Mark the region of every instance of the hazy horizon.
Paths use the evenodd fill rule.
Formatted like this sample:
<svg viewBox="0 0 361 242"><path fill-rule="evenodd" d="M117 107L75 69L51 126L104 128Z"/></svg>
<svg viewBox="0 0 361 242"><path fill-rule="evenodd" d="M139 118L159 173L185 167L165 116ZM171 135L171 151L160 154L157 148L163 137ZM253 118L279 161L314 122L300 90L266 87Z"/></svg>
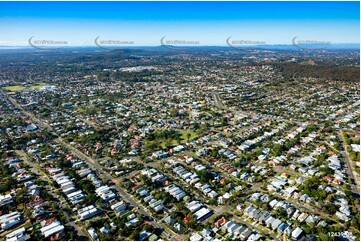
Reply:
<svg viewBox="0 0 361 242"><path fill-rule="evenodd" d="M227 46L226 40L230 37L236 41L249 41L262 42L268 45L292 44L292 39L297 35L299 40L329 42L333 44L360 44L359 2L0 2L0 30L2 34L0 41L0 46L29 46L29 39L40 40L64 41L69 46L94 46L94 39L124 42L131 42L130 46L161 46L160 40L165 37L170 40L197 42L197 46Z"/></svg>

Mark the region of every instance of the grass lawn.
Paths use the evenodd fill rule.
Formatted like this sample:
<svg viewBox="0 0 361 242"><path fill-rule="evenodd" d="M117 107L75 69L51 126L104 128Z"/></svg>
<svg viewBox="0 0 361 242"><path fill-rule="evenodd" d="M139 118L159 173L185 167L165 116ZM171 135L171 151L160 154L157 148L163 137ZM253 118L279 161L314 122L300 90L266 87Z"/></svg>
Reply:
<svg viewBox="0 0 361 242"><path fill-rule="evenodd" d="M40 84L36 84L28 86L19 86L21 85L9 86L3 88L8 91L15 92L27 91L36 90L41 88L45 86L47 84L45 83L38 83Z"/></svg>
<svg viewBox="0 0 361 242"><path fill-rule="evenodd" d="M162 148L164 149L169 146L176 146L178 145L178 141L176 140L170 140L172 141L164 140L166 141L162 141L161 144Z"/></svg>
<svg viewBox="0 0 361 242"><path fill-rule="evenodd" d="M38 83L40 84L32 85L27 89L31 90L35 90L43 88L45 85L46 87L46 83Z"/></svg>
<svg viewBox="0 0 361 242"><path fill-rule="evenodd" d="M3 88L5 89L5 90L14 92L23 91L25 90L25 87L23 86L8 86Z"/></svg>
<svg viewBox="0 0 361 242"><path fill-rule="evenodd" d="M179 132L181 135L181 139L180 144L182 144L188 142L188 134L190 134L189 141L190 141L194 140L197 136L197 133L195 131L189 130L185 130L183 131L179 131ZM178 141L174 139L170 140L163 140L161 143L161 147L162 145L163 149L169 146L176 146L178 145Z"/></svg>
<svg viewBox="0 0 361 242"><path fill-rule="evenodd" d="M17 209L19 210L23 210L24 208L24 204L18 204Z"/></svg>
<svg viewBox="0 0 361 242"><path fill-rule="evenodd" d="M190 130L186 130L184 131L180 131L181 135L182 133L181 139L182 137L183 141L187 142L188 138L188 136L186 135L190 134L190 138L189 139L190 141L194 140L197 136L197 133L194 131Z"/></svg>
<svg viewBox="0 0 361 242"><path fill-rule="evenodd" d="M91 241L91 239L88 232L85 228L82 227L81 230L86 237L88 237L88 239L90 239Z"/></svg>

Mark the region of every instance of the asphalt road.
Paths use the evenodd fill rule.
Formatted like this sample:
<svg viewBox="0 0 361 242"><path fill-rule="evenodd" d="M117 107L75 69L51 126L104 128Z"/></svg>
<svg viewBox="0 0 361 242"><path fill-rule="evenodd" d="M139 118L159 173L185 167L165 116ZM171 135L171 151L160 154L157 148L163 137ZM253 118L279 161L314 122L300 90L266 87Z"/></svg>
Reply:
<svg viewBox="0 0 361 242"><path fill-rule="evenodd" d="M119 181L118 181L114 178L107 172L103 170L101 166L95 161L94 160L83 153L69 144L65 142L60 138L55 139L55 141L66 147L75 155L83 160L91 167L92 167L97 170L97 172L107 179L112 181L116 184L114 187L121 196L131 205L135 208L137 208L137 211L147 216L152 217L145 209L141 204L133 200L133 198L119 186ZM156 228L161 228L165 230L165 228L164 227L153 220L149 222ZM163 231L168 238L173 239L175 238L170 237L167 233Z"/></svg>
<svg viewBox="0 0 361 242"><path fill-rule="evenodd" d="M359 181L356 177L355 174L356 172L352 169L352 165L349 158L347 151L346 143L341 134L341 131L340 131L338 132L337 133L338 139L342 141L343 147L343 151L339 152L342 154L346 161L345 163L346 163L348 175L350 176L352 184L351 183L351 188L352 192L359 195L360 193L359 187L360 189Z"/></svg>
<svg viewBox="0 0 361 242"><path fill-rule="evenodd" d="M224 108L224 106L218 94L214 92L213 93L213 94L215 105L216 106L219 108Z"/></svg>
<svg viewBox="0 0 361 242"><path fill-rule="evenodd" d="M45 182L50 182L45 179L46 175L45 177L38 168L37 165L29 160L27 155L24 151L20 150L16 150L17 154L22 157L23 161L30 166L32 171ZM88 237L83 233L82 228L78 226L68 213L66 211L62 211L67 218L67 223L76 229L77 233L81 240ZM53 199L57 199L59 196L54 192L56 188L52 187L49 183L47 186L47 192L48 192L55 198ZM59 202L59 207L61 208L66 205L63 204L68 202L65 201L61 201L59 198L60 204ZM70 207L69 204L65 204L69 207Z"/></svg>
<svg viewBox="0 0 361 242"><path fill-rule="evenodd" d="M142 204L138 203L132 199L130 195L123 190L123 189L118 186L118 181L114 178L107 172L102 169L94 160L72 146L66 142L65 142L60 138L58 138L53 141L55 141L63 145L71 150L73 154L82 159L91 167L94 167L101 175L109 180L113 181L116 185L114 187L119 193L129 204L138 209L138 213L139 212L147 216L152 217L145 209ZM7 96L10 101L16 107L22 111L25 115L29 116L32 121L36 123L41 127L48 129L53 135L58 136L50 125L43 121L39 119L33 114L27 111L21 106L12 98L2 91L1 92L6 96ZM163 228L163 234L170 240L176 240L179 236L175 233L167 228L165 225L161 225L153 220L149 222L156 228ZM172 232L172 235L169 235L165 230Z"/></svg>

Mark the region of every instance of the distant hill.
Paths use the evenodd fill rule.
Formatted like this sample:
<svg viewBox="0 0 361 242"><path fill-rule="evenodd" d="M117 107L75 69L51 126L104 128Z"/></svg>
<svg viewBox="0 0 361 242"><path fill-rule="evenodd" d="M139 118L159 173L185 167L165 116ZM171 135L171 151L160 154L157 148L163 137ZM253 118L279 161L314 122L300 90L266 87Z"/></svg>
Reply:
<svg viewBox="0 0 361 242"><path fill-rule="evenodd" d="M313 60L309 60L307 61L301 62L300 65L312 65L313 66L318 64Z"/></svg>
<svg viewBox="0 0 361 242"><path fill-rule="evenodd" d="M182 47L178 46L161 46L163 45L155 46L128 46L123 48L111 50L105 50L95 46L87 46L81 47L73 46L65 47L53 51L66 52L73 52L75 51L80 53L101 52L106 52L113 51L118 52L131 53L143 51L156 52L173 52L178 51L191 52L216 51L239 50L259 49L266 50L282 50L305 51L316 51L339 50L360 50L360 43L351 43L349 44L331 44L326 46L322 49L317 49L315 45L315 50L310 44L309 50L305 49L301 49L291 44L257 45L249 45L239 46L239 48L233 48L226 45L224 46L186 46ZM5 52L10 52L14 51L19 52L37 52L40 50L27 46L0 46L0 53Z"/></svg>
<svg viewBox="0 0 361 242"><path fill-rule="evenodd" d="M281 72L283 76L287 78L302 77L322 78L327 79L339 81L346 81L359 82L360 78L360 71L359 67L353 66L338 66L322 64L318 64L314 61L309 61L301 63L275 63L274 66Z"/></svg>

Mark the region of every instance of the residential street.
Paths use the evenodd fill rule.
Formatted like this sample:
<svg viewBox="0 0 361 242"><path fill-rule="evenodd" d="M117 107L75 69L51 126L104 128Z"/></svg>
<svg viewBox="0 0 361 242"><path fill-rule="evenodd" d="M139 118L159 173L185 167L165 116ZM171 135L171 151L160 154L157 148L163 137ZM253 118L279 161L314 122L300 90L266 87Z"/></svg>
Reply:
<svg viewBox="0 0 361 242"><path fill-rule="evenodd" d="M351 185L352 191L359 196L360 196L360 177L356 172L353 167L352 163L351 163L349 155L348 155L346 143L341 133L341 131L340 130L337 134L339 140L342 140L343 148L344 149L340 152L344 158L346 162L344 163L346 163L348 175L350 176L352 184Z"/></svg>
<svg viewBox="0 0 361 242"><path fill-rule="evenodd" d="M119 182L108 173L101 168L94 160L78 150L69 144L65 142L60 138L53 140L67 147L74 155L75 155L86 162L92 167L96 169L98 173L109 180L113 181L116 185L114 186L120 194L126 201L140 212L145 215L151 217L151 216L145 209L142 204L136 202L119 186ZM37 118L32 114L26 111L13 99L9 98L12 103L20 109L21 109L23 113L27 115L36 123L43 127L45 127L56 135L53 130L49 125ZM168 239L174 240L179 237L174 232L166 228L165 226L158 223L154 221L149 222L156 228L160 228L164 229L163 233ZM173 235L168 235L169 231L173 233ZM168 232L167 234L166 229Z"/></svg>
<svg viewBox="0 0 361 242"><path fill-rule="evenodd" d="M42 180L46 183L47 192L49 192L56 200L60 202L59 206L61 207L65 207L69 209L71 209L71 207L64 198L62 198L57 192L56 194L57 189L54 187L50 185L51 180L50 179L47 175L47 174L42 171L41 170L38 164L31 162L27 154L22 150L16 150L16 152L24 161L27 164L31 167L32 172L33 172ZM75 228L79 237L79 240L87 240L85 239L89 237L83 233L83 229L75 223L75 221L72 217L67 211L63 211L63 213L67 218L69 224L74 228Z"/></svg>

